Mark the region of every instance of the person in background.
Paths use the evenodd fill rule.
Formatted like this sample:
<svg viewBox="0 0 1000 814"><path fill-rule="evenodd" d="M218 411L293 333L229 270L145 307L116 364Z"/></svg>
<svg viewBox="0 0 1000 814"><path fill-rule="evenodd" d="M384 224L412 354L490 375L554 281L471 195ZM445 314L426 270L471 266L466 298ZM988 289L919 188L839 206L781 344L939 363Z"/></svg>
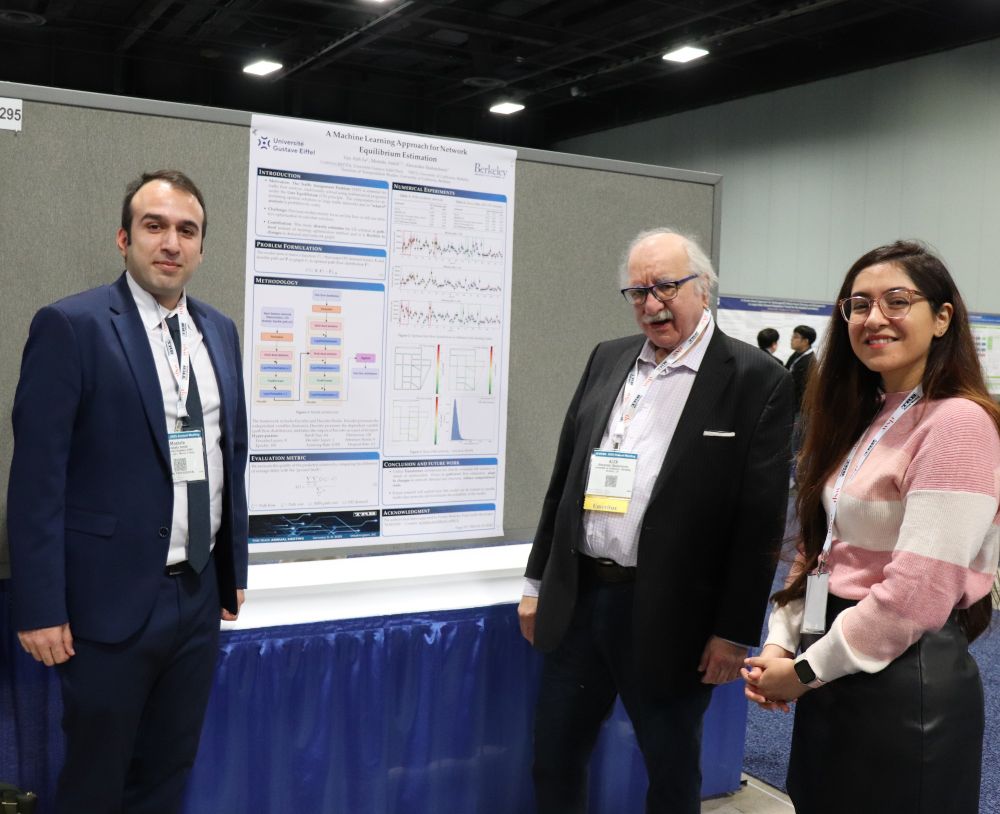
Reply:
<svg viewBox="0 0 1000 814"><path fill-rule="evenodd" d="M802 411L802 403L807 384L815 363L815 355L812 346L816 339L816 331L808 325L798 325L793 331L790 345L794 351L785 364L792 376L795 392L796 404L792 440L792 466L794 483L798 458L801 448L805 421Z"/></svg>
<svg viewBox="0 0 1000 814"><path fill-rule="evenodd" d="M780 336L777 330L773 328L767 327L758 332L757 337L757 344L759 349L765 352L780 364L780 362L775 355L777 351Z"/></svg>
<svg viewBox="0 0 1000 814"><path fill-rule="evenodd" d="M59 674L64 711L65 756L53 808L59 814L168 814L180 810L187 776L194 760L218 654L219 619L236 619L247 578L247 511L244 480L247 457L247 430L238 333L232 319L186 294L186 285L202 262L207 220L203 196L188 176L173 169L143 175L127 187L116 242L126 270L114 283L71 296L40 310L31 323L13 408L14 451L9 479L8 516L14 620L23 649Z"/></svg>
<svg viewBox="0 0 1000 814"><path fill-rule="evenodd" d="M804 404L810 416L801 461L797 506L801 529L798 554L785 588L776 594L764 648L743 670L747 697L766 708L784 709L797 699L787 787L798 814L883 814L888 811L978 813L984 714L982 685L967 645L988 626L991 615L990 595L1000 548L1000 414L985 385L962 298L943 262L918 242L899 242L869 251L848 270Z"/></svg>
<svg viewBox="0 0 1000 814"><path fill-rule="evenodd" d="M815 356L813 347L817 334L813 328L807 325L799 325L794 328L790 343L793 352L784 365L792 375L796 398L796 413L801 412L802 402L809 376L815 361Z"/></svg>
<svg viewBox="0 0 1000 814"><path fill-rule="evenodd" d="M533 774L538 814L586 811L588 762L601 725L619 694L635 729L649 775L648 813L695 814L700 810L700 746L703 717L714 686L736 679L748 646L758 639L785 519L793 393L788 372L764 359L757 349L722 334L707 307L717 277L698 243L666 228L641 233L628 248L621 270L622 294L643 335L600 343L593 351L565 417L552 474L526 570L525 591L518 610L523 636L546 654L535 716Z"/></svg>

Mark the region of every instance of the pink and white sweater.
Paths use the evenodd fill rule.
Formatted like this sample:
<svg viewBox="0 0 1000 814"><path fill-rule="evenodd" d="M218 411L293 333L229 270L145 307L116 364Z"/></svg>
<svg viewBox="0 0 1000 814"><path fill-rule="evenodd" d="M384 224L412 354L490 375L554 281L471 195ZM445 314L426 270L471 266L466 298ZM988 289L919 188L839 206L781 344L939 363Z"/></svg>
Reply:
<svg viewBox="0 0 1000 814"><path fill-rule="evenodd" d="M889 430L853 479L848 479L840 495L830 559L830 593L859 602L838 615L827 634L804 652L817 677L827 682L852 673L881 671L927 631L941 629L955 608L966 608L991 591L1000 552L1000 441L995 424L981 407L966 399L921 400ZM804 600L798 600L772 610L767 641L794 653L799 643ZM890 394L861 445L862 450L907 394ZM834 478L826 484L824 503L829 513Z"/></svg>

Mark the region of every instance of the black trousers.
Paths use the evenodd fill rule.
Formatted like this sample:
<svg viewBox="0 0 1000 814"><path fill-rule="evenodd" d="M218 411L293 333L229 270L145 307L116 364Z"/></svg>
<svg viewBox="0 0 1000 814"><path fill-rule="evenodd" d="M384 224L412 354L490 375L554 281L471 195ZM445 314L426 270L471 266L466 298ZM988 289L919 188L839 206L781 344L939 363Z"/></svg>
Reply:
<svg viewBox="0 0 1000 814"><path fill-rule="evenodd" d="M895 811L910 814L978 814L984 719L983 692L977 665L969 653L966 637L953 618L939 631L927 633L885 669L875 674L860 673L844 677L804 695L796 704L787 787L798 814L884 814ZM828 606L828 629L834 617L853 602L830 595Z"/></svg>
<svg viewBox="0 0 1000 814"><path fill-rule="evenodd" d="M181 808L187 775L194 762L218 653L220 605L213 557L200 576L192 572L177 576L162 576L151 616L139 631L123 643L110 645L74 638L75 655L59 667L64 711L62 723L66 742L66 758L57 786L55 810L59 814L170 814Z"/></svg>
<svg viewBox="0 0 1000 814"><path fill-rule="evenodd" d="M635 730L650 781L646 802L647 814L696 814L700 811L702 719L711 699L711 687L707 685L676 693L645 691L635 666L632 642L632 616L633 584L583 583L570 627L560 647L545 656L535 717L533 774L538 814L581 814L587 810L588 765L602 723L610 713L619 694Z"/></svg>

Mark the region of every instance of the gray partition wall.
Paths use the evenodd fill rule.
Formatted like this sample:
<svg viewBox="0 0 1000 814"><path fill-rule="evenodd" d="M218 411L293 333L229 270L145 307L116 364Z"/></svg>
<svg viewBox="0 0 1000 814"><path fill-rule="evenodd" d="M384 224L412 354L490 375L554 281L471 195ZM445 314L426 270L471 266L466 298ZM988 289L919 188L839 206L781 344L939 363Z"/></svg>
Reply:
<svg viewBox="0 0 1000 814"><path fill-rule="evenodd" d="M245 231L250 113L51 89L0 82L0 96L24 99L23 132L0 131L0 422L0 487L5 496L12 445L9 420L22 349L32 315L41 306L63 296L114 280L123 268L114 241L125 184L143 171L167 167L183 169L201 186L207 201L208 224L204 262L190 286L193 293L225 311L242 327L244 309ZM618 293L617 268L623 246L641 229L666 224L698 237L717 260L721 181L717 175L533 150L519 150L517 160L506 461L505 540L530 539L547 481L563 413L591 349L600 340L636 332L631 313ZM6 502L0 508L0 575L7 575Z"/></svg>

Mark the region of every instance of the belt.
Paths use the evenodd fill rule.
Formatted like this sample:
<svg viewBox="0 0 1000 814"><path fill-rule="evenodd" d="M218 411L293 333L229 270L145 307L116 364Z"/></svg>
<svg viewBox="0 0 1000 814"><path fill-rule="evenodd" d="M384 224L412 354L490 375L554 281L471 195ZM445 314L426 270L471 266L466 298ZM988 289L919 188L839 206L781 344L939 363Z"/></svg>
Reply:
<svg viewBox="0 0 1000 814"><path fill-rule="evenodd" d="M165 576L173 577L185 574L194 573L194 569L187 560L167 565L164 570Z"/></svg>
<svg viewBox="0 0 1000 814"><path fill-rule="evenodd" d="M580 554L579 559L581 576L588 577L601 582L615 584L633 582L637 571L636 567L623 566L607 558L595 558Z"/></svg>

